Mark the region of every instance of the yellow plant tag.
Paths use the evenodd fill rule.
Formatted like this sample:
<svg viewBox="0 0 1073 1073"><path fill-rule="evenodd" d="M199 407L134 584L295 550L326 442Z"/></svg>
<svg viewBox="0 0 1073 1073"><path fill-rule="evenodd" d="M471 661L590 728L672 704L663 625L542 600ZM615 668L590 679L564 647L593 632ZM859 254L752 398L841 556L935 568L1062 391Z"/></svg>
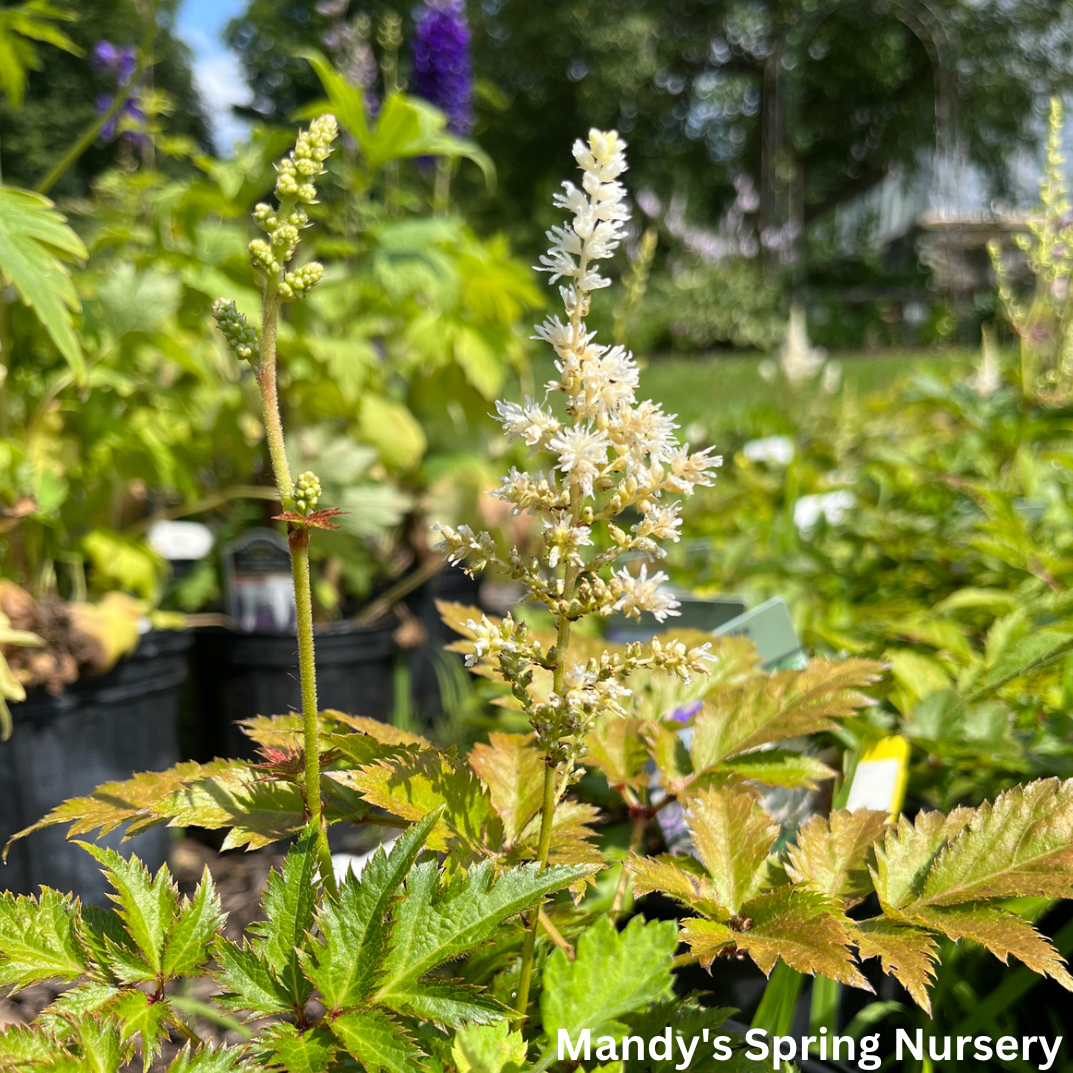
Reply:
<svg viewBox="0 0 1073 1073"><path fill-rule="evenodd" d="M865 809L888 812L893 820L900 812L904 802L910 753L910 745L907 739L899 735L891 735L871 743L864 748L852 779L846 804L848 810Z"/></svg>

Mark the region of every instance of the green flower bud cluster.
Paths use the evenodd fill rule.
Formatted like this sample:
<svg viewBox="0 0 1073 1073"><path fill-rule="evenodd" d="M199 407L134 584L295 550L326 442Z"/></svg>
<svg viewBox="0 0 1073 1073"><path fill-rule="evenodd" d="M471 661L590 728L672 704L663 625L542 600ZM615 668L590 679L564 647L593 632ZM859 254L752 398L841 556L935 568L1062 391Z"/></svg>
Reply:
<svg viewBox="0 0 1073 1073"><path fill-rule="evenodd" d="M279 286L278 293L283 300L296 300L304 297L323 277L323 267L319 262L311 261L300 267L287 273Z"/></svg>
<svg viewBox="0 0 1073 1073"><path fill-rule="evenodd" d="M309 224L309 218L303 203L314 203L316 199L315 179L324 173L323 163L330 153L339 129L335 117L329 114L315 119L308 130L299 133L294 150L277 167L276 193L280 201L279 210L260 202L253 211L254 222L266 233L266 239L253 239L248 248L251 265L272 283L279 298L286 301L302 298L323 276L323 267L315 261L292 271L284 272L298 248L301 230Z"/></svg>
<svg viewBox="0 0 1073 1073"><path fill-rule="evenodd" d="M212 308L213 316L230 349L239 359L256 363L260 358L260 349L256 330L248 324L244 315L238 311L235 301L221 298L215 301Z"/></svg>
<svg viewBox="0 0 1073 1073"><path fill-rule="evenodd" d="M276 196L281 200L292 199L306 203L314 203L316 198L315 179L324 173L323 161L329 156L333 142L338 135L338 126L335 117L329 114L315 119L308 130L299 133L294 151L277 166Z"/></svg>
<svg viewBox="0 0 1073 1073"><path fill-rule="evenodd" d="M315 510L322 493L321 485L317 476L312 471L307 471L298 475L295 484L294 492L295 502L295 510L302 515L308 515Z"/></svg>

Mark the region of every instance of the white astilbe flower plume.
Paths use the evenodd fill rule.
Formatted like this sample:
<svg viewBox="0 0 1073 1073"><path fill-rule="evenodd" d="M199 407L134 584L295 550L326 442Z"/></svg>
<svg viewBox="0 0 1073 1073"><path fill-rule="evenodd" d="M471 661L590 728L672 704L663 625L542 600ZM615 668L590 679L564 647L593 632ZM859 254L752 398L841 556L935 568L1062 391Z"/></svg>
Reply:
<svg viewBox="0 0 1073 1073"><path fill-rule="evenodd" d="M547 761L574 779L581 770L573 766L585 754L585 736L599 716L621 714L627 674L638 668L661 669L687 680L691 673L703 673L711 657L706 646L691 648L675 640L653 640L646 651L604 655L583 665L568 660L569 624L589 614L640 616L648 611L660 622L679 613L677 601L663 588L667 574L614 565L623 553L658 559L665 553L660 544L680 540L680 499L711 483L722 460L708 448L695 452L678 442L675 417L650 400L637 400L641 374L634 358L624 347L601 345L585 323L593 293L610 285L598 268L622 243L629 214L621 176L626 170L625 145L616 132L592 131L572 148L582 175L580 185L566 182L554 202L570 216L547 233L551 247L536 266L558 284L564 311L538 325L535 336L554 348L557 377L547 383L543 401L497 402L497 417L509 440L525 442L532 454L548 453L553 468L530 474L513 468L492 495L510 504L514 512L540 515L542 526L531 530L539 547L496 559L490 535L443 526L440 548L453 563L465 560L471 569L495 560L526 587L529 600L547 605L558 623L558 640L545 652L525 633L524 622L469 621L465 625L474 647L468 662L493 662L528 715ZM535 673L552 675L556 687L542 694L529 687ZM614 520L626 510L633 516L620 527Z"/></svg>

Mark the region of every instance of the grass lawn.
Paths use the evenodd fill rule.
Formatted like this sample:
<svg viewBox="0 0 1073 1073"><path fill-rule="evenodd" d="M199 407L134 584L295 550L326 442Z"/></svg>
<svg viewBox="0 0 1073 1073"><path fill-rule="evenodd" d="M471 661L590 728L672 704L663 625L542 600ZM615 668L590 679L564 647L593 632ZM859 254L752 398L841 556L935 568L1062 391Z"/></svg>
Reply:
<svg viewBox="0 0 1073 1073"><path fill-rule="evenodd" d="M779 389L763 381L758 370L762 355L714 353L691 356L655 356L642 363L640 397L650 397L663 404L666 411L678 414L681 427L687 431L691 425L699 426L707 436L729 432L739 425L747 412L762 408L780 409L775 393ZM842 392L848 388L858 396L882 389L899 376L915 369L941 369L953 363L974 360L977 352L967 349L833 353L830 357L842 366ZM532 362L535 383L541 384L555 375L552 359L542 354Z"/></svg>
<svg viewBox="0 0 1073 1073"><path fill-rule="evenodd" d="M760 355L715 355L690 357L666 356L649 359L641 377L642 394L661 402L667 411L678 414L682 428L696 422L708 431L731 429L745 412L779 402L773 392L785 389L768 384L759 374ZM893 351L876 353L847 352L830 355L842 366L842 390L849 389L859 396L885 387L899 376L916 369L940 369L956 361L972 358L972 352L965 350L944 351Z"/></svg>

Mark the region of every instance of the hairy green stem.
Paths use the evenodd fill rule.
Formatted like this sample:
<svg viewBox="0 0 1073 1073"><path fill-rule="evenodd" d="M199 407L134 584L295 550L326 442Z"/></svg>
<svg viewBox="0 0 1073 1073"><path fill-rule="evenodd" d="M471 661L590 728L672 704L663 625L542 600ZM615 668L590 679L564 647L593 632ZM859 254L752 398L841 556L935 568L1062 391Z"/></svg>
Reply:
<svg viewBox="0 0 1073 1073"><path fill-rule="evenodd" d="M257 378L262 399L265 434L274 475L284 510L292 510L294 506L293 481L287 458L277 390L276 347L278 316L281 302L277 294L278 280L266 283L262 320L261 360L257 368Z"/></svg>
<svg viewBox="0 0 1073 1073"><path fill-rule="evenodd" d="M566 665L566 659L571 627L568 608L573 597L580 570L577 564L568 563L564 572L562 608L558 621L552 691L561 697ZM556 790L556 765L546 758L537 862L542 872L548 861L555 810L558 798ZM537 932L539 925L538 913L534 913L523 949L521 971L515 1009L518 1015L517 1026L524 1021L528 1004ZM571 499L571 516L576 525L580 507L580 497L574 488Z"/></svg>
<svg viewBox="0 0 1073 1073"><path fill-rule="evenodd" d="M320 785L319 734L311 587L308 550L310 532L307 528L291 525L288 532L297 614L297 635L304 735L304 794L307 813L319 828L318 846L323 881L330 893L337 893L330 862ZM294 509L294 485L288 462L277 394L276 349L278 316L281 303L278 294L279 278L270 278L265 285L262 319L261 358L257 368L257 378L262 398L264 426L272 465L282 504L287 512Z"/></svg>
<svg viewBox="0 0 1073 1073"><path fill-rule="evenodd" d="M137 56L135 69L127 85L119 87L110 107L91 124L39 182L34 189L39 194L46 195L71 166L89 149L105 126L117 116L136 87L148 63L157 30L157 16L158 0L151 0L145 20L145 28Z"/></svg>
<svg viewBox="0 0 1073 1073"><path fill-rule="evenodd" d="M312 606L308 546L309 542L309 529L295 527L289 535L289 541L297 611L297 634L304 731L304 753L305 757L304 778L306 804L311 818L322 821L319 758L319 728L314 646L312 623Z"/></svg>
<svg viewBox="0 0 1073 1073"><path fill-rule="evenodd" d="M518 1016L514 1023L515 1030L520 1028L525 1019L530 990L537 932L540 925L538 908L533 912L531 922L524 941L520 976L515 1008ZM537 859L541 871L545 868L550 847L555 795L555 766L549 763L545 767L543 790L543 802ZM556 675L560 674L557 668Z"/></svg>

